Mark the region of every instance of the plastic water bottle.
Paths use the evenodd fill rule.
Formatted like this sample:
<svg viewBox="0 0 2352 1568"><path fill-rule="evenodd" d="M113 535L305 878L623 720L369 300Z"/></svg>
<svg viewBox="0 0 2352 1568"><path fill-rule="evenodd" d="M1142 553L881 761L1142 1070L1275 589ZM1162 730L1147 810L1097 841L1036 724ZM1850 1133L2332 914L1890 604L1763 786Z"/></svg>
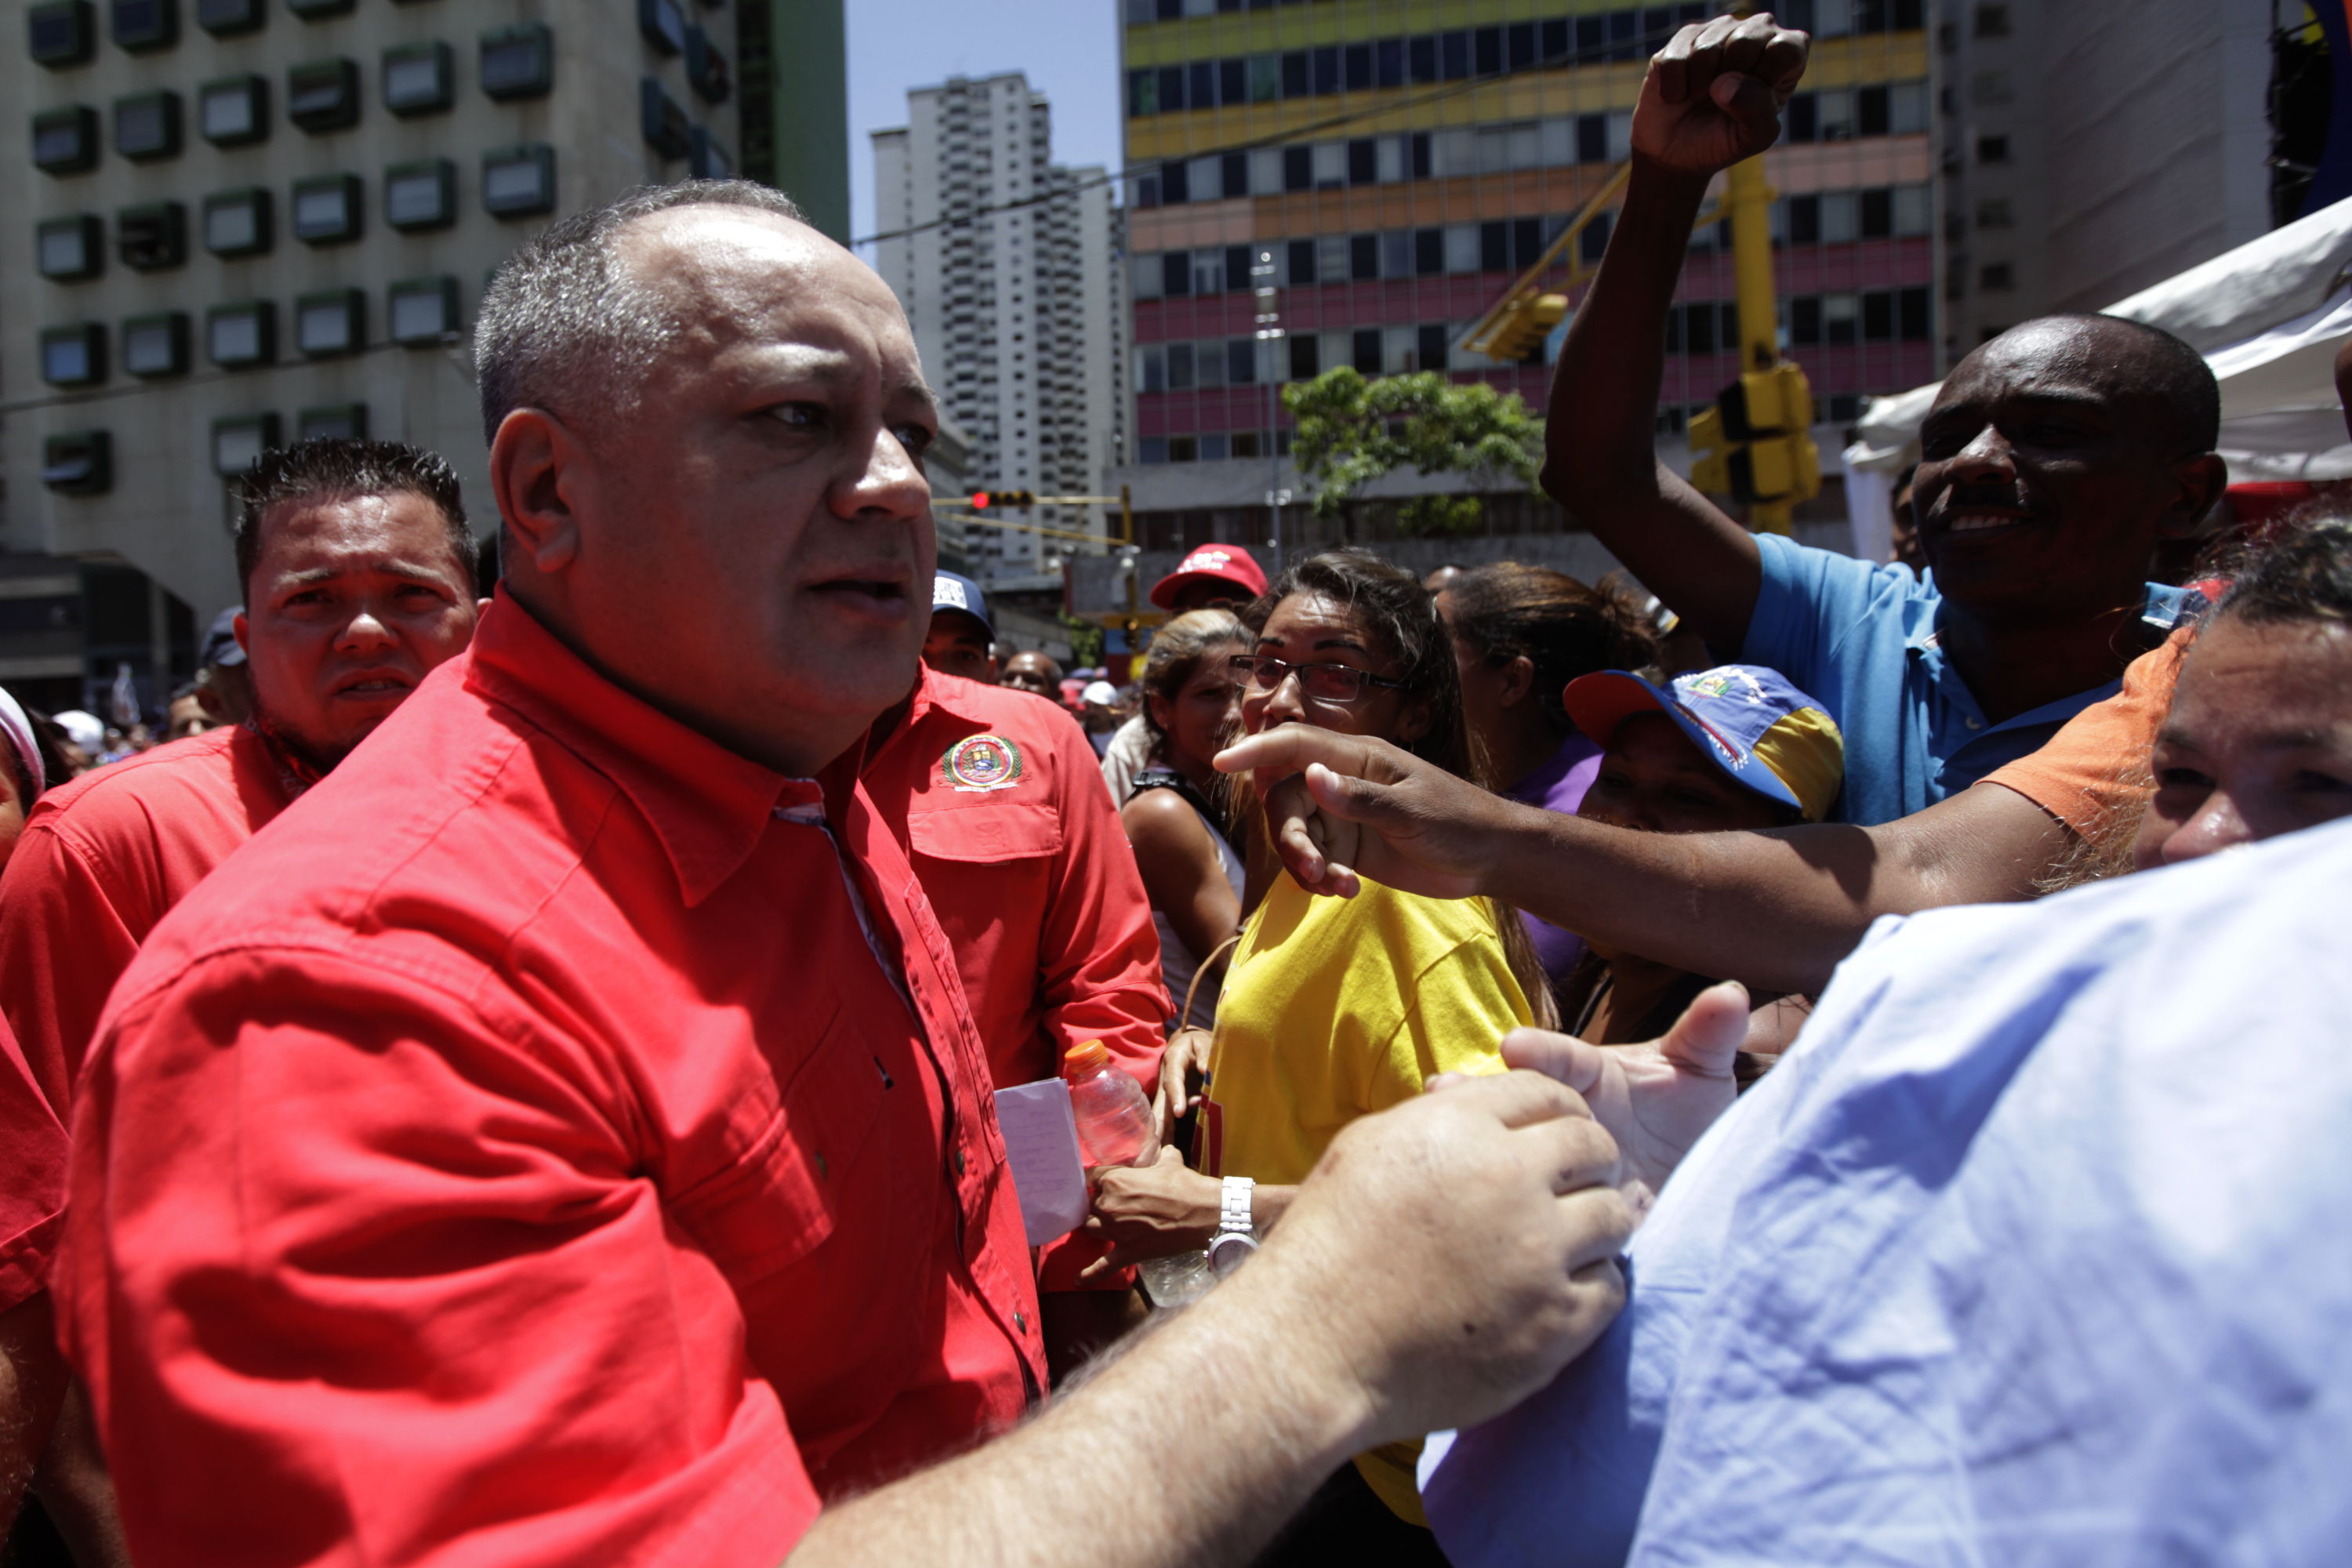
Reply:
<svg viewBox="0 0 2352 1568"><path fill-rule="evenodd" d="M1087 1168L1147 1164L1158 1156L1150 1105L1134 1079L1113 1065L1106 1046L1098 1039L1074 1046L1065 1056L1064 1075L1068 1082L1079 1142Z"/></svg>

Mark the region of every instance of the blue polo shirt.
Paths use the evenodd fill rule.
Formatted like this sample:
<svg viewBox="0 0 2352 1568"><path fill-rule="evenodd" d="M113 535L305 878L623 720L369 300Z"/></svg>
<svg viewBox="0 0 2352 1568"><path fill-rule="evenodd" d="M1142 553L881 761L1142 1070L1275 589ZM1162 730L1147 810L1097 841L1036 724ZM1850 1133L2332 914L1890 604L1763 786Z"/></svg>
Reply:
<svg viewBox="0 0 2352 1568"><path fill-rule="evenodd" d="M1938 645L1941 599L1931 576L1916 577L1901 564L1876 564L1766 533L1758 537L1763 576L1740 659L1774 668L1825 706L1844 734L1845 780L1835 819L1868 826L1914 814L2038 749L2079 711L2118 692L2121 677L1993 724ZM2181 591L2150 584L2149 621L2169 628Z"/></svg>

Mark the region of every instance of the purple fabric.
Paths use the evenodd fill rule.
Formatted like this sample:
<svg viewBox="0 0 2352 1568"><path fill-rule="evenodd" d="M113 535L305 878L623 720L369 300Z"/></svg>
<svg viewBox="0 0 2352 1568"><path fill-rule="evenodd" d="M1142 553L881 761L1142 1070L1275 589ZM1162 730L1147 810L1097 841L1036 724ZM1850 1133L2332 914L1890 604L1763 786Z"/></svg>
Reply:
<svg viewBox="0 0 2352 1568"><path fill-rule="evenodd" d="M1553 756L1505 793L1512 800L1573 816L1598 772L1603 748L1579 732L1571 732ZM1557 991L1585 951L1584 942L1576 934L1523 911L1522 916L1540 963Z"/></svg>

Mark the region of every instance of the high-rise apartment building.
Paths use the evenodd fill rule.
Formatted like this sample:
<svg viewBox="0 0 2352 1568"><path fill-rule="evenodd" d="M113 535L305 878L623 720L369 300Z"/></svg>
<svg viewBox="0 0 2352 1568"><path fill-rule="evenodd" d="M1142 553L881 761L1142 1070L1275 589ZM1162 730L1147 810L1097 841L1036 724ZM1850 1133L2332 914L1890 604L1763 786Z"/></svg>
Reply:
<svg viewBox="0 0 2352 1568"><path fill-rule="evenodd" d="M736 171L740 89L765 85L737 78L737 16L693 0L44 0L19 9L28 32L0 70L26 135L0 153L0 378L14 405L5 430L7 550L129 564L194 609L195 625L239 596L226 538L235 477L265 447L316 434L363 433L436 448L459 469L478 528L493 521L467 335L486 281L511 248L557 217L641 184ZM138 670L151 705L176 671L152 660Z"/></svg>
<svg viewBox="0 0 2352 1568"><path fill-rule="evenodd" d="M2017 321L2054 310L2097 310L2255 237L2298 213L2273 211L2272 6L2242 0L1937 0L1936 32L1940 63L1947 252L1945 318L1948 363Z"/></svg>
<svg viewBox="0 0 2352 1568"><path fill-rule="evenodd" d="M1433 368L1518 392L1540 408L1549 372L1543 363L1499 363L1464 351L1465 333L1623 164L1643 62L1680 26L1717 9L1703 2L1628 8L1593 0L1333 0L1313 5L1229 0L1126 0L1122 38L1132 262L1136 456L1142 466L1201 464L1197 480L1150 476L1145 537L1156 549L1266 536L1266 478L1288 436L1268 388L1348 363L1370 375ZM1933 108L1924 0L1796 0L1775 10L1815 35L1811 68L1768 161L1782 326L1789 351L1806 369L1825 426L1853 420L1864 395L1906 388L1936 374ZM1670 437L1738 372L1727 227L1707 226L1693 241L1670 324L1661 425ZM1557 508L1521 495L1488 505L1489 531L1542 531L1561 526ZM1260 339L1253 269L1270 269L1284 337ZM1600 256L1606 219L1587 229L1556 269Z"/></svg>
<svg viewBox="0 0 2352 1568"><path fill-rule="evenodd" d="M1028 489L1043 494L1093 494L1122 452L1126 409L1119 217L1104 170L1064 167L1052 162L1050 106L1016 71L910 91L908 126L875 132L878 270L906 306L929 379L972 442L969 476L974 488ZM978 577L1009 586L1040 575L1047 553L1068 553L1071 543L1038 534L972 529L968 555ZM1034 514L1046 525L1102 534L1102 508Z"/></svg>

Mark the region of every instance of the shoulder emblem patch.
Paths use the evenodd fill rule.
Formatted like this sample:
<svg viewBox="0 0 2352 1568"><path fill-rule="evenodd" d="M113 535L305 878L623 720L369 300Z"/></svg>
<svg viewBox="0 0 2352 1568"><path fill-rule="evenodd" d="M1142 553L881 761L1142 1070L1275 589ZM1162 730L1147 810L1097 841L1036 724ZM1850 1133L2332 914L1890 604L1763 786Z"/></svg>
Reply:
<svg viewBox="0 0 2352 1568"><path fill-rule="evenodd" d="M987 792L1010 787L1018 782L1024 767L1018 747L1007 737L993 733L983 733L961 740L945 752L942 759L942 782L956 790L968 793Z"/></svg>

